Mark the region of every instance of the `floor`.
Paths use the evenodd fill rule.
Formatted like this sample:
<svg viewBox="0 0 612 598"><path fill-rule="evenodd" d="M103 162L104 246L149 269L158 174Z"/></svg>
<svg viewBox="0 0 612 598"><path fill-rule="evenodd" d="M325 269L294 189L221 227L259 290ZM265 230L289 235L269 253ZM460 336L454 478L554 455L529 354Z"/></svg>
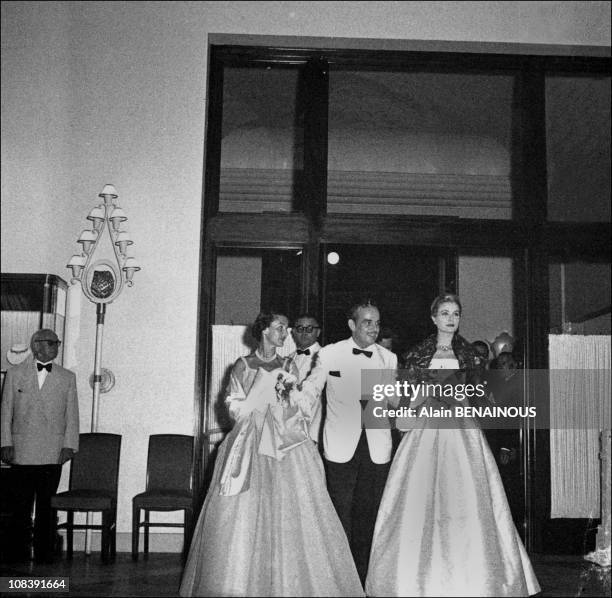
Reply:
<svg viewBox="0 0 612 598"><path fill-rule="evenodd" d="M32 596L55 596L86 597L177 596L182 566L180 554L153 553L146 559L141 557L138 562L133 562L129 553L119 553L114 564L102 565L98 554L88 556L76 552L72 561L61 560L53 565L39 565L31 563L13 564L0 564L0 576L13 578L36 577L68 577L70 592L32 593ZM542 589L541 597L597 597L610 596L610 567L604 568L589 562L578 556L564 556L532 555L532 561ZM28 595L24 592L2 592L2 596L19 595Z"/></svg>

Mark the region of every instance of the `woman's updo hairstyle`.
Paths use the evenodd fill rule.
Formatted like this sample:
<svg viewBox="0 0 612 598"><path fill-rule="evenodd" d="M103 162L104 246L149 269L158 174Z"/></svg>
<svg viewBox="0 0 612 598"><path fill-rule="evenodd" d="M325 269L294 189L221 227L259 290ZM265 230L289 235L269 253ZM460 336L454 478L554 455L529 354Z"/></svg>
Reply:
<svg viewBox="0 0 612 598"><path fill-rule="evenodd" d="M261 337L264 330L270 326L273 321L283 314L278 313L265 311L267 312L260 312L251 327L251 333L253 337L258 343L261 342Z"/></svg>
<svg viewBox="0 0 612 598"><path fill-rule="evenodd" d="M446 293L440 295L435 298L431 305L430 312L431 316L435 316L437 314L439 307L443 303L452 303L456 304L459 308L460 316L462 312L462 306L459 297L455 294Z"/></svg>

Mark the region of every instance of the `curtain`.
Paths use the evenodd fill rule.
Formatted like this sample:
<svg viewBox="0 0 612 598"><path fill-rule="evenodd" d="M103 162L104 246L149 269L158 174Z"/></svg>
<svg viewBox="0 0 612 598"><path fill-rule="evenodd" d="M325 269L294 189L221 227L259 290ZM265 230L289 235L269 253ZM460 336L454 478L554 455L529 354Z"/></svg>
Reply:
<svg viewBox="0 0 612 598"><path fill-rule="evenodd" d="M600 492L601 470L599 456L601 431L610 428L610 368L611 344L609 336L549 335L549 346L551 430L550 435L551 469L551 518L600 518Z"/></svg>

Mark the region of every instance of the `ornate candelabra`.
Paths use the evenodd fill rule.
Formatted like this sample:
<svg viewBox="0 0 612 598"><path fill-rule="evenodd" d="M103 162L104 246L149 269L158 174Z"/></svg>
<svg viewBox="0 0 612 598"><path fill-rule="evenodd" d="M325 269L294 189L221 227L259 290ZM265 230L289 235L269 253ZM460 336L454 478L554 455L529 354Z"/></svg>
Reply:
<svg viewBox="0 0 612 598"><path fill-rule="evenodd" d="M91 381L93 391L91 432L97 432L98 426L99 404L100 393L109 391L114 383L112 372L101 367L102 342L106 305L118 297L125 286L132 286L134 273L140 269L134 257L128 256L128 247L134 243L122 226L127 220L125 213L115 202L118 196L114 186L109 184L105 186L99 195L104 201L91 210L87 218L92 224L92 228L82 232L78 240L82 247L82 253L73 255L67 265L72 271L71 284L80 283L84 295L96 305L97 320L94 371ZM105 240L110 246L104 251ZM104 230L108 230L108 238L104 234Z"/></svg>

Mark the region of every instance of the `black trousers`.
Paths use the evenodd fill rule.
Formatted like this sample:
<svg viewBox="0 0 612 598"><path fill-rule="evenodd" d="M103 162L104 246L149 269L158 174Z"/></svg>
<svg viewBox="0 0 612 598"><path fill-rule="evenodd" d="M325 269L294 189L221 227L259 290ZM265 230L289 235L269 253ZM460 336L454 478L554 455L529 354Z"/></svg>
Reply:
<svg viewBox="0 0 612 598"><path fill-rule="evenodd" d="M349 462L339 463L325 460L328 491L346 533L361 581L365 583L376 517L390 466L390 462L382 465L373 463L370 457L365 431L362 431L355 453Z"/></svg>
<svg viewBox="0 0 612 598"><path fill-rule="evenodd" d="M36 560L47 560L52 558L54 551L54 531L55 523L52 519L51 498L57 491L61 475L61 465L57 464L47 465L13 465L14 473L14 485L12 491L14 501L15 528L18 532L17 543L23 542L23 546L28 546L32 519L32 510L35 502L35 515L33 539L34 555Z"/></svg>

